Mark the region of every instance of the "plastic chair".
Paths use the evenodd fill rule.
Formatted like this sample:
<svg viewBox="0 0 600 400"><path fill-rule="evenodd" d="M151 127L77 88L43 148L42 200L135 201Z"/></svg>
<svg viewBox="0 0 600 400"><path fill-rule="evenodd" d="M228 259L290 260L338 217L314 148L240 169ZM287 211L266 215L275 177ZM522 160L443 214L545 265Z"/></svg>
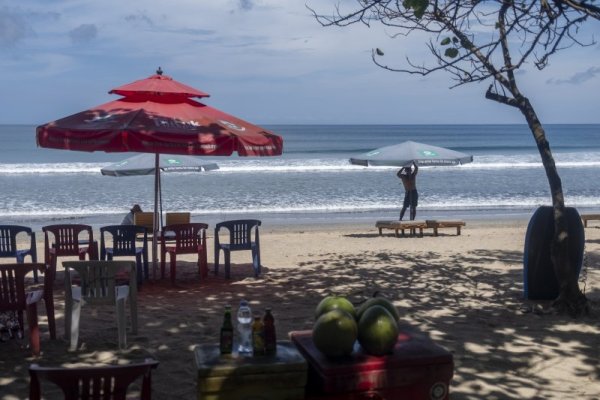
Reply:
<svg viewBox="0 0 600 400"><path fill-rule="evenodd" d="M131 261L67 261L63 263L65 270L65 334L69 336L70 350L75 350L78 344L81 309L82 305L111 305L116 306L119 348L126 348L126 330L125 303L129 299L132 333L137 335L137 288L136 279L129 279L129 285L116 286L116 278L119 270L126 270L131 276L135 276L135 262ZM73 286L71 274L72 268L79 276L81 286Z"/></svg>
<svg viewBox="0 0 600 400"><path fill-rule="evenodd" d="M140 286L144 278L149 279L148 253L147 236L147 230L145 227L133 225L111 225L100 228L100 260L110 260L118 256L135 256L136 260L137 282ZM112 247L106 247L105 233L112 235ZM139 234L143 239L142 247L136 247L136 239Z"/></svg>
<svg viewBox="0 0 600 400"><path fill-rule="evenodd" d="M25 275L34 270L45 273L47 268L45 264L37 263L33 264L0 264L0 312L15 312L19 323L19 329L23 334L24 322L23 313L26 313L29 332L29 340L33 355L38 355L40 352L40 339L37 312L37 304L44 296L44 290L37 290L26 293L25 286ZM46 307L48 316L49 326L54 326L54 318L53 305L51 309L46 302ZM55 329L53 336L51 327L51 337L55 338ZM50 275L47 280L53 280Z"/></svg>
<svg viewBox="0 0 600 400"><path fill-rule="evenodd" d="M94 241L92 227L88 225L74 224L65 224L61 225L51 225L42 227L45 237L45 262L52 267L53 276L56 274L57 260L59 256L78 256L80 260L84 260L87 253L89 260L98 260L98 254L97 243ZM87 233L84 238L79 239L81 232Z"/></svg>
<svg viewBox="0 0 600 400"><path fill-rule="evenodd" d="M147 359L143 363L127 365L120 365L97 367L57 368L44 367L34 364L29 367L30 381L29 400L41 400L41 381L43 380L51 382L60 387L64 395L64 400L93 399L104 399L123 400L132 398L127 395L128 387L142 376L140 400L151 400L151 371L158 367L159 361Z"/></svg>
<svg viewBox="0 0 600 400"><path fill-rule="evenodd" d="M33 232L31 228L17 225L0 225L0 258L10 258L15 257L17 263L24 263L25 257L30 255L32 263L37 263L37 253L35 232ZM17 247L17 236L21 233L26 233L30 238L30 243L29 248L19 250ZM34 269L34 281L38 283L38 273L37 269Z"/></svg>
<svg viewBox="0 0 600 400"><path fill-rule="evenodd" d="M208 274L207 258L206 235L207 224L203 223L191 223L189 224L183 224L169 225L164 227L161 232L161 276L164 280L165 274L166 255L170 254L170 271L171 283L175 285L176 269L176 258L177 254L198 254L198 267L201 278L205 278ZM171 239L171 243L166 242Z"/></svg>
<svg viewBox="0 0 600 400"><path fill-rule="evenodd" d="M258 277L261 271L260 253L259 232L258 228L261 224L260 220L251 220L233 220L221 222L215 226L215 254L214 269L215 275L218 275L220 250L223 250L225 261L225 277L230 279L230 254L232 251L251 250L252 254L252 259L255 277ZM220 243L219 232L221 228L229 230L229 243ZM252 240L252 233L254 230L254 240Z"/></svg>

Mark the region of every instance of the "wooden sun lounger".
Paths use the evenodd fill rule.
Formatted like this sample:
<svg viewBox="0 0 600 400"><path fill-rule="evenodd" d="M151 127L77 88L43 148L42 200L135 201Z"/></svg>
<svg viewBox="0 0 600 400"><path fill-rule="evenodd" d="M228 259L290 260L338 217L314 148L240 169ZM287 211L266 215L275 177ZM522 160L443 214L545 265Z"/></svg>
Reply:
<svg viewBox="0 0 600 400"><path fill-rule="evenodd" d="M456 228L457 233L455 234L460 235L461 233L461 228L467 224L463 221L446 221L430 220L426 220L427 228L433 228L433 236L438 236L438 229L443 228Z"/></svg>
<svg viewBox="0 0 600 400"><path fill-rule="evenodd" d="M600 214L581 214L581 218L584 224L584 227L588 227L588 221L593 220L600 220Z"/></svg>
<svg viewBox="0 0 600 400"><path fill-rule="evenodd" d="M405 230L410 230L411 237L415 235L417 228L419 231L419 236L423 237L423 229L428 227L425 221L408 221L388 220L376 221L376 227L378 228L380 237L382 234L382 229L391 229L395 231L395 236L399 238L399 232L400 230L403 236L405 236Z"/></svg>

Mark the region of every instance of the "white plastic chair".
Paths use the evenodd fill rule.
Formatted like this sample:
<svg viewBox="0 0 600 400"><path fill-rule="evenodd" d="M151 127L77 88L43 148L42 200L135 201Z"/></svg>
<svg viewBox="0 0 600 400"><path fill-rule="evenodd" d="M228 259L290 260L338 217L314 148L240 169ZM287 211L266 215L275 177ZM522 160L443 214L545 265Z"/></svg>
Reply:
<svg viewBox="0 0 600 400"><path fill-rule="evenodd" d="M129 299L132 333L137 335L137 294L136 263L132 261L97 261L66 261L62 263L65 269L65 334L69 336L70 350L75 350L78 344L81 309L82 305L114 305L116 308L119 346L120 350L126 348L126 327L125 304ZM129 286L125 285L117 286L116 281L117 273L120 269L129 273ZM72 269L76 272L80 280L79 286L73 284Z"/></svg>

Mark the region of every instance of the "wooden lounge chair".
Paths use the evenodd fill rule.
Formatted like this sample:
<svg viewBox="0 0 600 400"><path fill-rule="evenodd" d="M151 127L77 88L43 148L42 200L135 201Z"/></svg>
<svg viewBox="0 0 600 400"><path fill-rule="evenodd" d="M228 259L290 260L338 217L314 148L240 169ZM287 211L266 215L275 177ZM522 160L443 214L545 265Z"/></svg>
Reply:
<svg viewBox="0 0 600 400"><path fill-rule="evenodd" d="M191 222L191 213L189 212L168 212L167 211L166 216L165 226L171 225L175 225L188 224Z"/></svg>
<svg viewBox="0 0 600 400"><path fill-rule="evenodd" d="M382 229L391 229L395 231L395 236L399 238L399 231L401 231L403 237L405 234L405 230L410 230L410 235L413 236L416 234L416 230L419 229L419 236L422 237L423 235L423 229L428 227L425 221L409 221L387 220L376 221L376 227L378 228L380 237L382 234Z"/></svg>
<svg viewBox="0 0 600 400"><path fill-rule="evenodd" d="M581 214L581 218L584 224L584 227L588 228L588 221L593 220L600 220L600 214Z"/></svg>
<svg viewBox="0 0 600 400"><path fill-rule="evenodd" d="M461 228L467 224L463 221L456 220L454 221L446 221L430 220L426 220L427 228L433 228L433 236L438 236L438 229L443 228L456 228L457 235L461 235Z"/></svg>
<svg viewBox="0 0 600 400"><path fill-rule="evenodd" d="M154 212L136 212L134 215L134 225L141 226L146 228L149 235L152 235L154 227L153 225L154 221Z"/></svg>

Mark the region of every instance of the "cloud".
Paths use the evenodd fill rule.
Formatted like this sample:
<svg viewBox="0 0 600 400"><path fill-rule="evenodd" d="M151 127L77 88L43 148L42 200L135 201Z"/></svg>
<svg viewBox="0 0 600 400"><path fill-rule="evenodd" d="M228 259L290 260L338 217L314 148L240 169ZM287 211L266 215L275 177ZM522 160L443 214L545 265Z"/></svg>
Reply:
<svg viewBox="0 0 600 400"><path fill-rule="evenodd" d="M151 27L155 25L152 19L150 19L145 13L142 13L138 14L130 14L124 17L127 22L134 23L140 23L146 24Z"/></svg>
<svg viewBox="0 0 600 400"><path fill-rule="evenodd" d="M561 84L569 84L578 85L582 83L592 79L598 74L600 74L600 67L590 67L585 71L576 73L567 79L551 79L547 81L547 83L560 85Z"/></svg>
<svg viewBox="0 0 600 400"><path fill-rule="evenodd" d="M203 29L187 28L182 28L180 29L172 29L164 30L164 32L178 33L182 34L186 34L194 36L207 36L215 34L214 30Z"/></svg>
<svg viewBox="0 0 600 400"><path fill-rule="evenodd" d="M0 10L0 47L11 47L15 45L29 34L31 30L25 20L21 16L11 12L6 9Z"/></svg>
<svg viewBox="0 0 600 400"><path fill-rule="evenodd" d="M91 41L97 37L98 30L94 24L82 24L68 33L73 43L78 44L87 43Z"/></svg>
<svg viewBox="0 0 600 400"><path fill-rule="evenodd" d="M251 10L254 6L253 1L251 0L239 0L239 8L242 10L247 11Z"/></svg>

